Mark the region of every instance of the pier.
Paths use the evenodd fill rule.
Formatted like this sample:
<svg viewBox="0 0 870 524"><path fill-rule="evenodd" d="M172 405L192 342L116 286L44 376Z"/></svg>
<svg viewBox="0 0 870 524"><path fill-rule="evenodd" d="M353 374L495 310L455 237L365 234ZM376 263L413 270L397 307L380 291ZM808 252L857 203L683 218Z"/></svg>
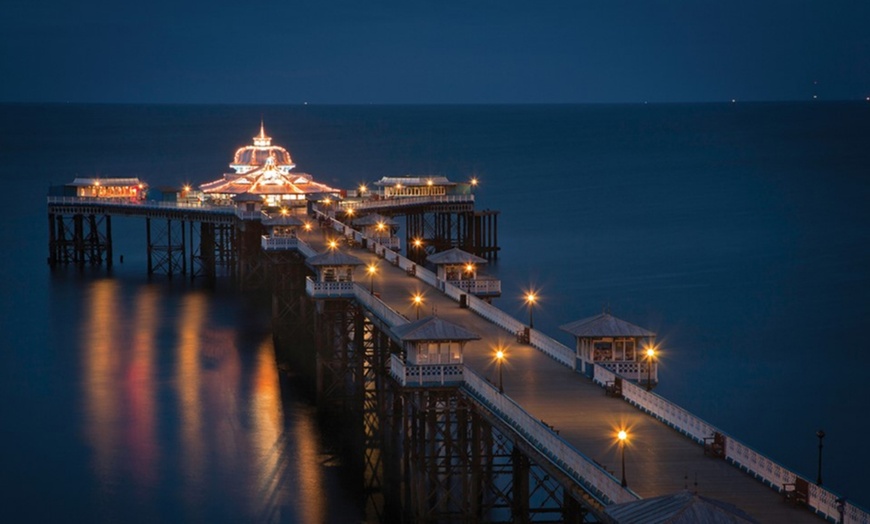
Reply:
<svg viewBox="0 0 870 524"><path fill-rule="evenodd" d="M392 235L369 235L349 224L367 211L397 216L404 206L444 205L444 196L414 197L414 203L377 201L369 211L362 203L337 211L334 203L310 202L304 214L292 216L242 205L219 207L193 204L110 201L96 197L49 197L49 264L112 265L111 217L141 217L145 223L149 274L214 276L221 264L245 287L273 287L275 327L314 318L316 386L325 403L355 415L371 491L381 497L377 512L383 515L403 515L418 521L619 521L619 507L689 491L735 506L760 522L870 522L869 513L775 462L650 390L656 380L654 363L639 360L632 368L582 361L580 348L569 348L536 329L498 309L485 292L475 293L474 279L426 269L424 256L403 256ZM407 331L436 320L447 324L423 337L428 348L415 357L416 340ZM441 254L456 241L428 251Z"/></svg>
<svg viewBox="0 0 870 524"><path fill-rule="evenodd" d="M499 256L497 211L475 209L475 180L458 184L443 177L383 177L375 191L334 189L296 171L288 150L272 144L262 125L251 145L237 149L228 173L216 181L175 191L153 191L137 179L78 179L48 196L48 264L113 268L113 217L142 219L147 276L184 277L214 285L220 275L234 280L241 289L271 290L273 335L279 354L313 384L320 411L341 422L341 431L360 466L368 499L367 514L382 520L489 522L640 522L692 506L693 515L726 513L734 522L830 522L870 524L869 512L763 455L653 391L659 380L655 333L605 312L561 326L576 339L569 348L534 326L535 293L527 293L528 322L513 317L492 304L502 293L500 280L486 275L486 264Z"/></svg>

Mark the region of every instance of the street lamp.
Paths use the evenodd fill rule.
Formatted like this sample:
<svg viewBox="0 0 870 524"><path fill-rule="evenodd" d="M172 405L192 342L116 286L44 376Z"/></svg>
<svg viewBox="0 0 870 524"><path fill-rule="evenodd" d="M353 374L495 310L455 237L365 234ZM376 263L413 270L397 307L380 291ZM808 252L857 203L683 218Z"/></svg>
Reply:
<svg viewBox="0 0 870 524"><path fill-rule="evenodd" d="M338 247L338 242L334 239L332 239L328 241L328 248L332 251L336 250Z"/></svg>
<svg viewBox="0 0 870 524"><path fill-rule="evenodd" d="M386 227L385 223L381 221L376 224L376 229L378 233L378 242L382 244L382 240L383 232Z"/></svg>
<svg viewBox="0 0 870 524"><path fill-rule="evenodd" d="M498 383L499 393L503 394L503 372L502 370L503 366L503 362L505 358L505 352L500 346L496 351L496 358L498 377Z"/></svg>
<svg viewBox="0 0 870 524"><path fill-rule="evenodd" d="M816 434L819 440L818 466L817 485L822 486L822 459L823 439L825 436L825 432L820 429Z"/></svg>
<svg viewBox="0 0 870 524"><path fill-rule="evenodd" d="M420 306L422 306L423 300L423 296L419 292L412 297L414 308L415 306L416 312L416 319L419 320L420 316L419 309L420 311Z"/></svg>
<svg viewBox="0 0 870 524"><path fill-rule="evenodd" d="M373 278L377 271L377 267L376 265L372 263L367 266L367 272L369 273L370 277L370 293L373 294Z"/></svg>
<svg viewBox="0 0 870 524"><path fill-rule="evenodd" d="M534 328L533 321L533 307L537 299L536 295L532 290L525 295L525 300L528 305L529 315L529 328L532 329Z"/></svg>
<svg viewBox="0 0 870 524"><path fill-rule="evenodd" d="M621 483L622 487L627 487L627 483L625 469L625 449L627 441L628 435L626 430L620 430L617 435L620 443L622 459L622 476Z"/></svg>
<svg viewBox="0 0 870 524"><path fill-rule="evenodd" d="M652 387L651 378L651 371L656 352L654 347L650 347L646 349L647 362L647 366L648 374L646 388L647 391L651 391Z"/></svg>

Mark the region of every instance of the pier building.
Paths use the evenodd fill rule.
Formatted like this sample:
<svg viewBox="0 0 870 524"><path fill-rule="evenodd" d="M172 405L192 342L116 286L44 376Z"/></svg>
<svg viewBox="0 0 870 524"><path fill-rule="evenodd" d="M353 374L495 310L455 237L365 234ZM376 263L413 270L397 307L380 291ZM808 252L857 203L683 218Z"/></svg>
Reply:
<svg viewBox="0 0 870 524"><path fill-rule="evenodd" d="M271 138L265 134L262 122L259 134L253 138L253 144L242 147L237 150L230 165L234 172L225 174L220 179L202 184L199 187L206 199L215 204L226 204L235 197L242 194L254 195L261 198L265 206L288 206L301 207L306 205L308 195L319 193L332 193L338 195L340 191L325 184L315 181L312 175L305 173L292 171L295 166L289 153L284 147L272 145Z"/></svg>
<svg viewBox="0 0 870 524"><path fill-rule="evenodd" d="M63 196L70 196L112 199L144 199L148 188L146 184L138 178L120 178L76 177L73 182L67 185Z"/></svg>
<svg viewBox="0 0 870 524"><path fill-rule="evenodd" d="M442 176L409 176L399 177L383 177L374 184L380 189L380 195L385 198L427 197L454 194L463 189L466 194L469 186L455 183Z"/></svg>

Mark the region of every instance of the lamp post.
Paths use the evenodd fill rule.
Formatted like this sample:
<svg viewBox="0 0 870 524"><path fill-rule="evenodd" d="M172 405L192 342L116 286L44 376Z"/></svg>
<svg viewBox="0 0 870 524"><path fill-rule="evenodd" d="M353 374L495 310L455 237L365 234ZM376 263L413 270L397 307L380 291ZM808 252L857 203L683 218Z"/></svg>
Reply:
<svg viewBox="0 0 870 524"><path fill-rule="evenodd" d="M503 395L503 373L502 369L505 356L504 350L501 348L496 349L496 358L498 377L498 383L499 393Z"/></svg>
<svg viewBox="0 0 870 524"><path fill-rule="evenodd" d="M422 294L418 293L413 296L412 301L413 299L413 305L415 306L416 314L416 319L419 320L420 316L420 305L421 307L423 302L423 298Z"/></svg>
<svg viewBox="0 0 870 524"><path fill-rule="evenodd" d="M529 315L529 328L532 329L534 328L533 321L533 307L537 299L535 292L527 292L525 299L528 305Z"/></svg>
<svg viewBox="0 0 870 524"><path fill-rule="evenodd" d="M370 293L373 294L373 278L377 271L377 266L374 264L369 264L367 267L367 272L369 273L370 277Z"/></svg>
<svg viewBox="0 0 870 524"><path fill-rule="evenodd" d="M624 430L620 430L617 435L619 440L621 449L622 471L622 476L621 483L622 487L627 487L627 483L625 469L625 451L626 443L628 436L627 432Z"/></svg>
<svg viewBox="0 0 870 524"><path fill-rule="evenodd" d="M384 222L378 222L376 226L376 229L378 233L378 243L383 243L382 236L383 238L383 232L386 226Z"/></svg>
<svg viewBox="0 0 870 524"><path fill-rule="evenodd" d="M822 481L822 461L823 439L825 436L825 432L820 429L816 434L819 440L819 444L818 449L819 449L818 456L818 466L817 485L821 486L823 482Z"/></svg>
<svg viewBox="0 0 870 524"><path fill-rule="evenodd" d="M328 248L332 251L336 250L338 247L338 242L334 239L330 239L328 242Z"/></svg>
<svg viewBox="0 0 870 524"><path fill-rule="evenodd" d="M652 366L656 353L654 347L650 347L646 349L646 354L648 362L647 361L648 367L647 365L648 374L646 388L647 391L651 391L652 387L651 378L651 372Z"/></svg>

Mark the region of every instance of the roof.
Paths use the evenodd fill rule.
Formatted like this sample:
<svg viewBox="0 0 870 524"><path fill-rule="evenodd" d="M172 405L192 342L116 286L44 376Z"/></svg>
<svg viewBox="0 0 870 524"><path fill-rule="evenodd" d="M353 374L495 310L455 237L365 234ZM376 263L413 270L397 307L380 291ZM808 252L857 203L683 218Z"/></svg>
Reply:
<svg viewBox="0 0 870 524"><path fill-rule="evenodd" d="M375 186L394 186L400 184L404 186L426 186L430 185L437 186L456 186L456 183L449 181L445 176L405 176L403 177L382 177L379 181L375 182Z"/></svg>
<svg viewBox="0 0 870 524"><path fill-rule="evenodd" d="M304 222L298 218L294 216L288 215L280 215L276 216L272 216L266 219L262 219L262 224L268 226L300 226L304 225Z"/></svg>
<svg viewBox="0 0 870 524"><path fill-rule="evenodd" d="M372 213L361 217L352 221L353 226L370 226L377 225L379 222L389 226L393 226L398 225L396 221L389 217L386 217L376 213Z"/></svg>
<svg viewBox="0 0 870 524"><path fill-rule="evenodd" d="M623 320L617 318L605 312L598 315L573 322L560 326L562 330L572 334L577 337L609 337L613 336L630 337L655 337L655 333Z"/></svg>
<svg viewBox="0 0 870 524"><path fill-rule="evenodd" d="M393 327L393 332L403 341L456 341L479 340L480 336L457 325L435 316L431 316L399 326Z"/></svg>
<svg viewBox="0 0 870 524"><path fill-rule="evenodd" d="M204 193L231 194L249 193L258 194L287 194L306 195L311 193L330 192L339 191L319 182L314 181L312 176L306 173L281 171L274 162L268 161L265 165L243 174L228 174L217 180L201 184L200 188Z"/></svg>
<svg viewBox="0 0 870 524"><path fill-rule="evenodd" d="M289 153L285 148L271 144L271 137L266 136L263 123L261 120L260 133L253 138L253 144L239 148L235 153L233 161L229 166L235 169L264 165L271 158L277 165L291 169L295 165L293 162Z"/></svg>
<svg viewBox="0 0 870 524"><path fill-rule="evenodd" d="M311 266L346 266L350 265L355 266L365 264L362 260L354 256L338 251L333 251L331 250L311 257L307 259L306 263Z"/></svg>
<svg viewBox="0 0 870 524"><path fill-rule="evenodd" d="M457 248L453 248L428 256L426 260L437 265L474 263L479 264L483 264L487 263L487 260L472 254L468 253Z"/></svg>
<svg viewBox="0 0 870 524"><path fill-rule="evenodd" d="M674 494L644 499L626 503L612 505L605 508L605 514L617 524L713 524L758 523L753 518L732 504L712 499L685 490Z"/></svg>
<svg viewBox="0 0 870 524"><path fill-rule="evenodd" d="M76 177L72 183L66 185L68 186L79 187L88 187L98 185L114 187L125 186L137 186L142 183L139 178L118 178Z"/></svg>

